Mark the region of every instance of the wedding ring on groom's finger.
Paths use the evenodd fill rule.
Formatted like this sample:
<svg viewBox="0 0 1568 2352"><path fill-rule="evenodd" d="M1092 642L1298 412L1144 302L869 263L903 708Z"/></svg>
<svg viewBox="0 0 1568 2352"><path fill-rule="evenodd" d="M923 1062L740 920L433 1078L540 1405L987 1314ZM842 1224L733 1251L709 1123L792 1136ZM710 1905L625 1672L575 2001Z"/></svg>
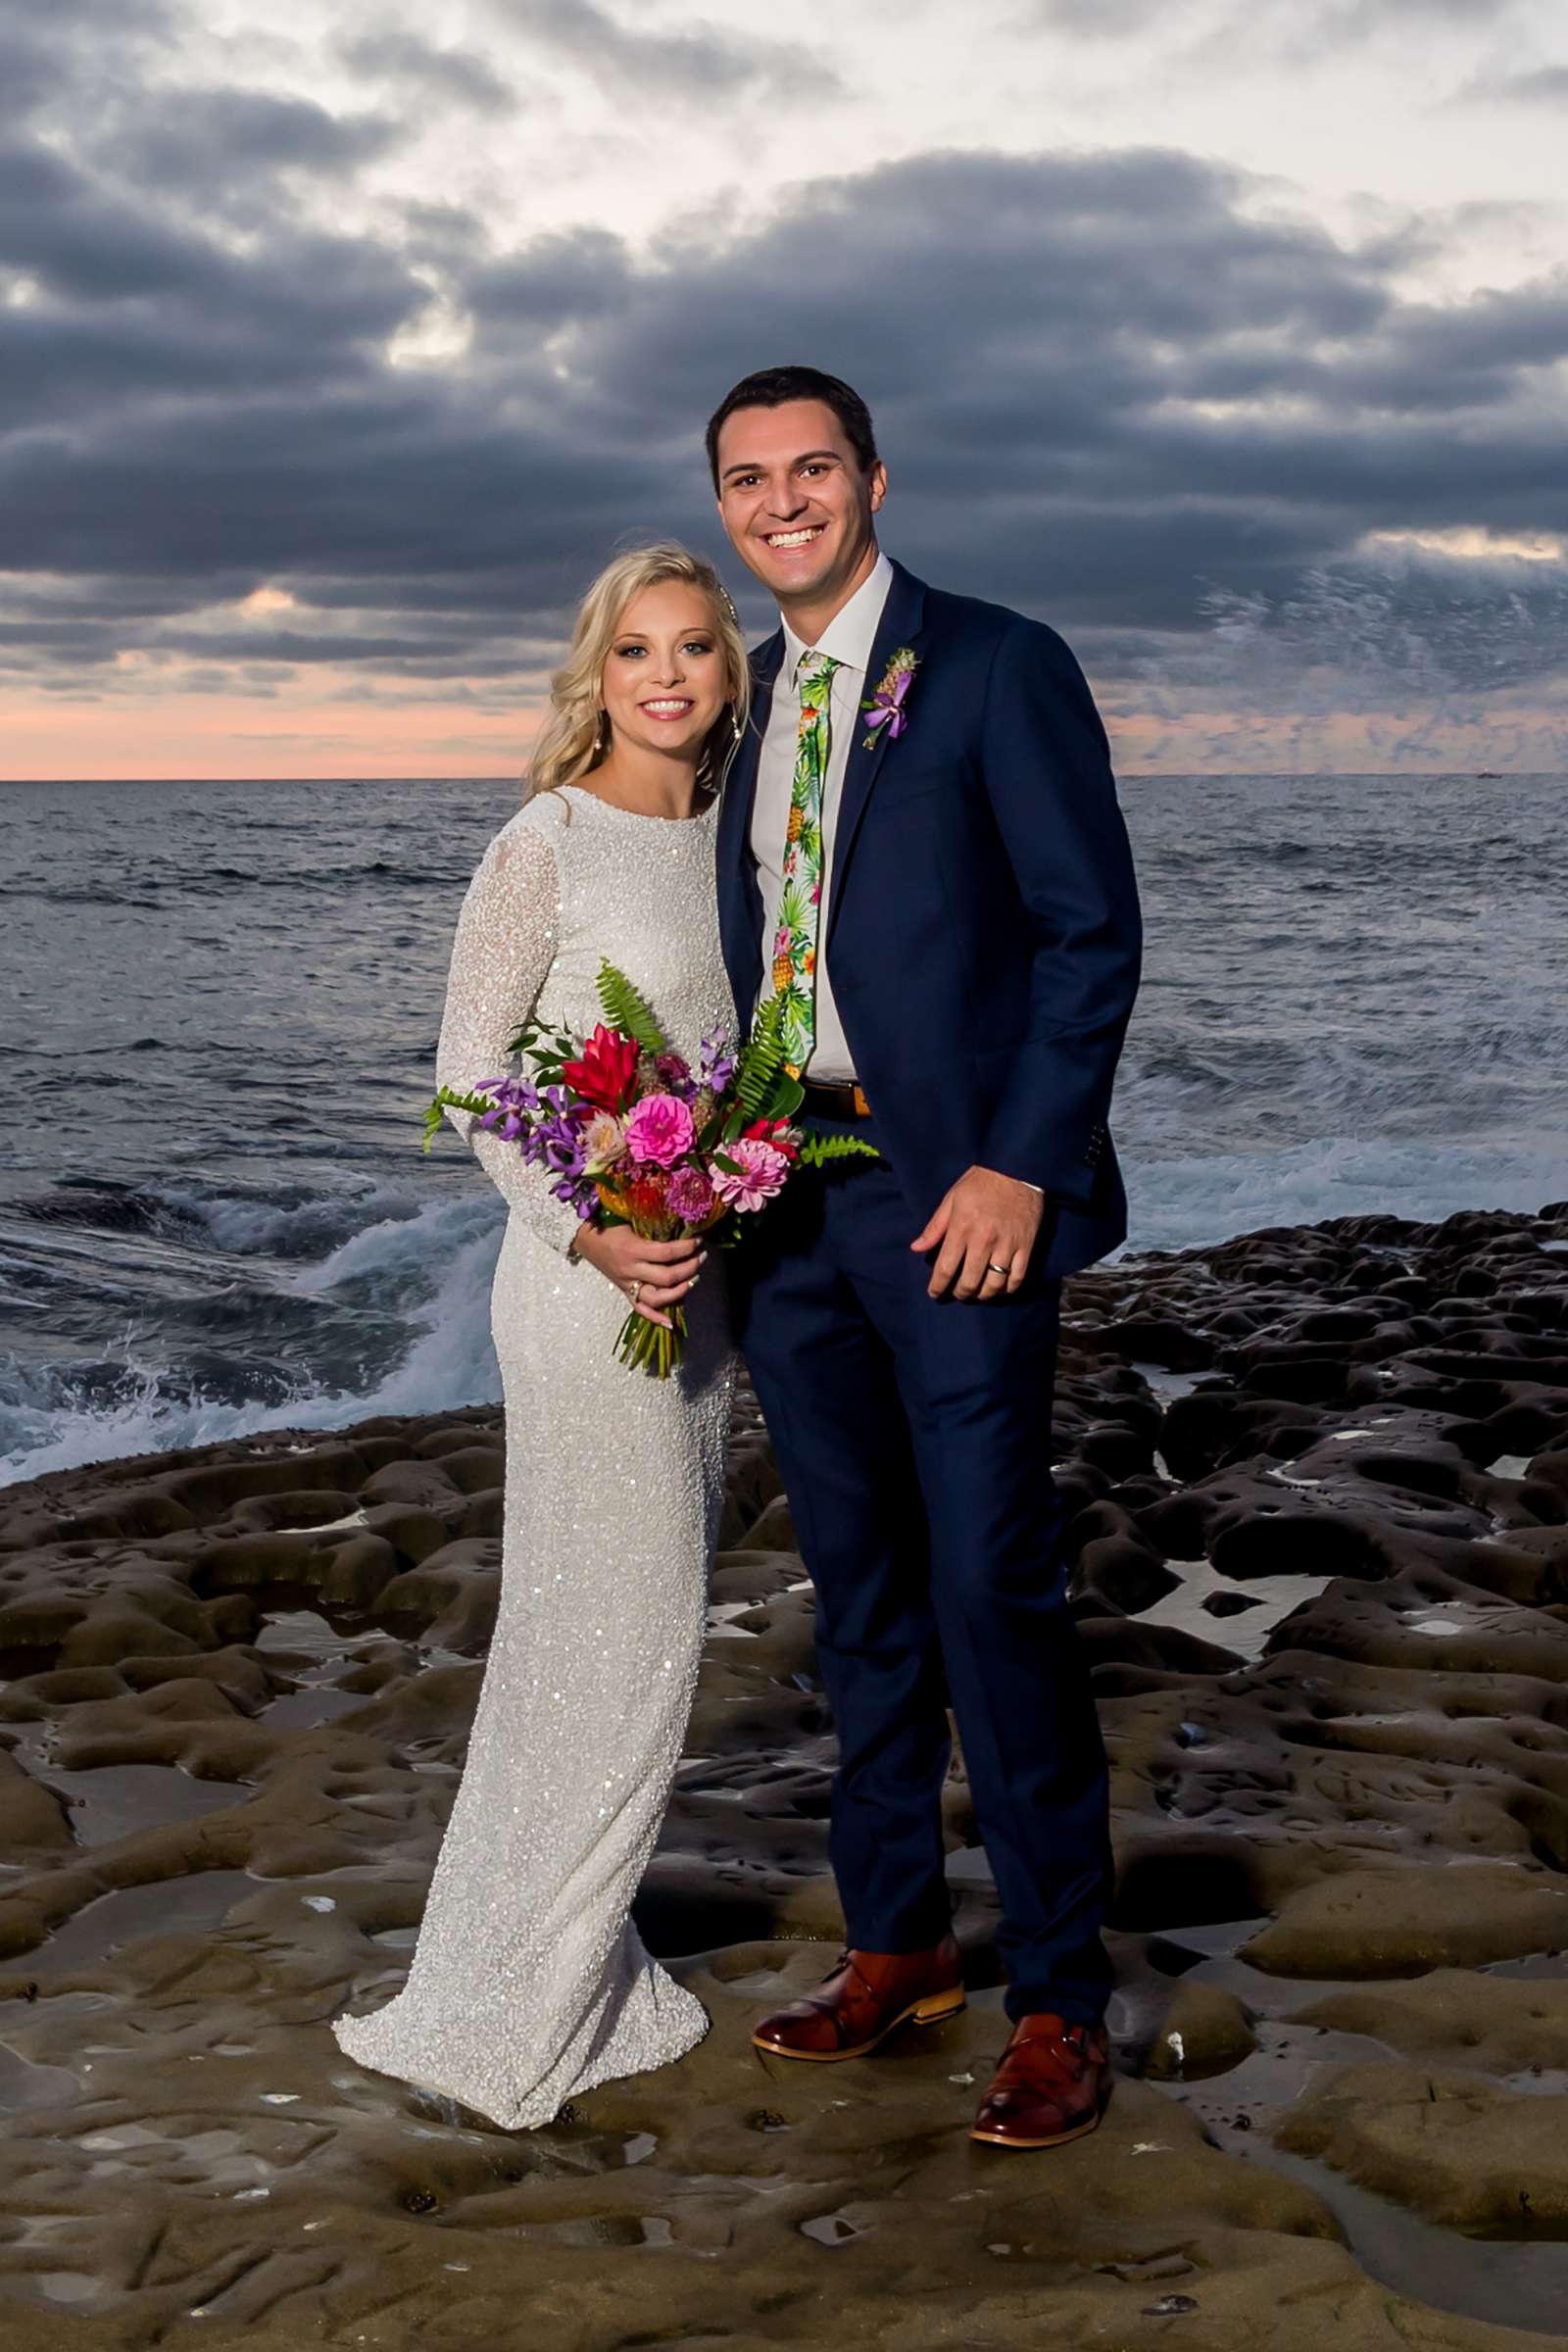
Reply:
<svg viewBox="0 0 1568 2352"><path fill-rule="evenodd" d="M989 1271L1005 1279L1009 1276L1010 1270L1009 1266L999 1264L995 1261L987 1261Z"/></svg>

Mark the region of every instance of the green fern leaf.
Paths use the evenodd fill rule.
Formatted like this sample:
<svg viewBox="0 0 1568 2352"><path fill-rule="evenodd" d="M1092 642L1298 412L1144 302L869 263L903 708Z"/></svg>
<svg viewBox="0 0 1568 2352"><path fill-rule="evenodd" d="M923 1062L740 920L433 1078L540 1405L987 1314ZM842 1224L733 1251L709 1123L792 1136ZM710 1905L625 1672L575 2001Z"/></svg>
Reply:
<svg viewBox="0 0 1568 2352"><path fill-rule="evenodd" d="M647 1053L658 1055L667 1051L666 1043L656 1018L646 1000L622 972L606 958L602 960L597 984L599 997L607 1025L617 1030Z"/></svg>
<svg viewBox="0 0 1568 2352"><path fill-rule="evenodd" d="M736 1088L736 1110L743 1126L761 1116L773 1085L783 1073L784 1048L782 1034L784 1000L775 995L764 1000L759 1008L750 1039L740 1054Z"/></svg>
<svg viewBox="0 0 1568 2352"><path fill-rule="evenodd" d="M428 1152L443 1122L444 1112L448 1106L480 1114L496 1107L489 1098L475 1093L461 1093L442 1086L431 1100L423 1114L424 1141L423 1150Z"/></svg>
<svg viewBox="0 0 1568 2352"><path fill-rule="evenodd" d="M579 1043L564 1033L547 1027L531 1019L508 1042L508 1055L520 1054L527 1058L557 1063L577 1054Z"/></svg>
<svg viewBox="0 0 1568 2352"><path fill-rule="evenodd" d="M798 1157L800 1165L819 1167L828 1162L857 1157L881 1158L881 1154L876 1147L858 1137L830 1135L818 1132L808 1136L800 1147Z"/></svg>

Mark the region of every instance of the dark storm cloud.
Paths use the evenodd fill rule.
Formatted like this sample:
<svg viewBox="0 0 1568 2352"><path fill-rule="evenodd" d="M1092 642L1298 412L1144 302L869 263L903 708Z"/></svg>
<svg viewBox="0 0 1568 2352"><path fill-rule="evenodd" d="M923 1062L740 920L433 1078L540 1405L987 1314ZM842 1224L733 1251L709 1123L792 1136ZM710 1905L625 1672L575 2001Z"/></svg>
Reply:
<svg viewBox="0 0 1568 2352"><path fill-rule="evenodd" d="M807 356L856 380L873 402L896 484L887 531L943 571L1016 601L1152 625L1190 625L1200 574L1274 588L1371 528L1539 522L1556 428L1512 411L1568 332L1563 289L1528 290L1440 312L1401 306L1393 288L1397 249L1351 254L1315 228L1240 218L1236 180L1179 156L1062 159L931 158L805 191L773 225L718 254L664 250L640 272L614 247L528 253L471 282L481 350L507 359L549 330L582 420L615 447L698 421L745 365ZM811 253L808 282L794 264Z"/></svg>
<svg viewBox="0 0 1568 2352"><path fill-rule="evenodd" d="M1308 222L1249 218L1246 181L1179 155L926 157L789 192L767 224L725 239L670 235L644 259L602 230L549 235L496 260L466 214L431 207L411 243L313 230L283 206L247 239L222 238L158 194L133 205L54 152L16 143L0 157L0 263L28 272L39 291L0 321L0 567L13 575L0 666L80 681L128 648L167 662L356 667L364 677L499 680L532 665L581 582L617 541L673 531L722 553L700 453L704 418L736 375L778 359L805 358L855 380L872 402L893 478L887 543L932 576L1054 617L1112 675L1177 678L1246 633L1273 644L1305 627L1302 581L1320 582L1311 612L1359 612L1394 646L1401 612L1437 668L1484 685L1554 665L1556 566L1386 561L1360 548L1367 533L1538 532L1568 520L1548 504L1560 444L1545 373L1568 350L1568 289L1547 283L1436 308L1401 299L1399 238L1349 249ZM432 299L417 270L437 252L450 310L472 320L471 349L455 366L395 366L386 346ZM293 606L240 611L249 591L270 581Z"/></svg>
<svg viewBox="0 0 1568 2352"><path fill-rule="evenodd" d="M0 129L21 122L61 84L64 70L61 62L41 40L20 24L0 25Z"/></svg>
<svg viewBox="0 0 1568 2352"><path fill-rule="evenodd" d="M122 60L170 43L174 29L165 0L53 0L51 5L27 9L15 5L0 24L0 129L15 125L58 99L77 105L109 85Z"/></svg>
<svg viewBox="0 0 1568 2352"><path fill-rule="evenodd" d="M344 61L358 75L396 86L404 97L458 104L489 116L514 110L520 102L516 93L482 55L460 48L436 48L409 31L391 28L348 42L340 52Z"/></svg>
<svg viewBox="0 0 1568 2352"><path fill-rule="evenodd" d="M338 174L383 151L399 135L396 123L373 115L339 118L314 102L236 87L164 89L141 98L119 127L114 143L115 166L130 180L164 191L190 190L201 195L246 182L257 174L288 170Z"/></svg>
<svg viewBox="0 0 1568 2352"><path fill-rule="evenodd" d="M1496 100L1533 105L1560 106L1568 97L1568 66L1557 65L1506 73L1497 73L1477 76L1459 95L1465 99Z"/></svg>
<svg viewBox="0 0 1568 2352"><path fill-rule="evenodd" d="M493 0L493 14L514 32L524 32L533 48L570 62L602 83L611 81L634 92L681 97L706 104L768 84L797 89L807 61L813 99L837 86L837 76L820 60L818 44L804 42L789 48L744 35L652 22L647 31L622 23L592 0Z"/></svg>
<svg viewBox="0 0 1568 2352"><path fill-rule="evenodd" d="M1229 28L1244 29L1253 40L1274 34L1294 52L1324 41L1385 32L1391 25L1416 25L1424 22L1471 27L1517 14L1518 0L1236 0L1212 8L1202 30L1205 35ZM1030 0L1027 16L1035 23L1107 40L1141 33L1172 23L1168 0Z"/></svg>

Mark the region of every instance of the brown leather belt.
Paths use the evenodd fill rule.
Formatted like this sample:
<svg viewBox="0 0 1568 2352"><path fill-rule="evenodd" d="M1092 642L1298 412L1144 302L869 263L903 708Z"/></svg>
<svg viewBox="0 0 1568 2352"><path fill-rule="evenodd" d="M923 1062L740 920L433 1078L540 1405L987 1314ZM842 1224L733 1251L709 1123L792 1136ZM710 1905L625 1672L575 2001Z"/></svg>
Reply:
<svg viewBox="0 0 1568 2352"><path fill-rule="evenodd" d="M801 1082L804 1092L802 1109L805 1113L846 1120L870 1118L870 1104L858 1083L851 1081L838 1082L818 1081L803 1078Z"/></svg>

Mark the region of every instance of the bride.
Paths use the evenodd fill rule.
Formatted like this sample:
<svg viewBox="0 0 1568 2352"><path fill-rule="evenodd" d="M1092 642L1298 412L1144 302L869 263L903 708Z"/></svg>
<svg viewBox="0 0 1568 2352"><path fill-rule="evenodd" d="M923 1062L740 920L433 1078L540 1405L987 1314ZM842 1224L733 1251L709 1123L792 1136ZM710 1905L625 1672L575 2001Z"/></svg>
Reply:
<svg viewBox="0 0 1568 2352"><path fill-rule="evenodd" d="M695 1689L720 1495L733 1371L721 1285L697 1241L656 1242L585 1225L550 1190L554 1177L461 1110L448 1111L510 1204L490 1309L506 1408L506 1480L500 1603L466 1755L405 1987L378 2011L332 2021L340 2047L364 2065L457 2099L510 2129L549 2123L571 2094L679 2058L707 2033L708 2012L645 1951L628 1912L661 1825ZM531 1014L585 1037L600 1019L596 976L607 956L645 994L673 1048L696 1065L705 1037L738 1028L715 918L713 808L749 711L750 672L735 612L710 565L682 548L662 544L619 555L588 589L529 770L529 797L486 848L459 914L436 1067L438 1083L462 1092L507 1069L507 1044ZM685 1306L689 1333L682 1371L664 1383L622 1367L612 1350L628 1300L655 1323Z"/></svg>

